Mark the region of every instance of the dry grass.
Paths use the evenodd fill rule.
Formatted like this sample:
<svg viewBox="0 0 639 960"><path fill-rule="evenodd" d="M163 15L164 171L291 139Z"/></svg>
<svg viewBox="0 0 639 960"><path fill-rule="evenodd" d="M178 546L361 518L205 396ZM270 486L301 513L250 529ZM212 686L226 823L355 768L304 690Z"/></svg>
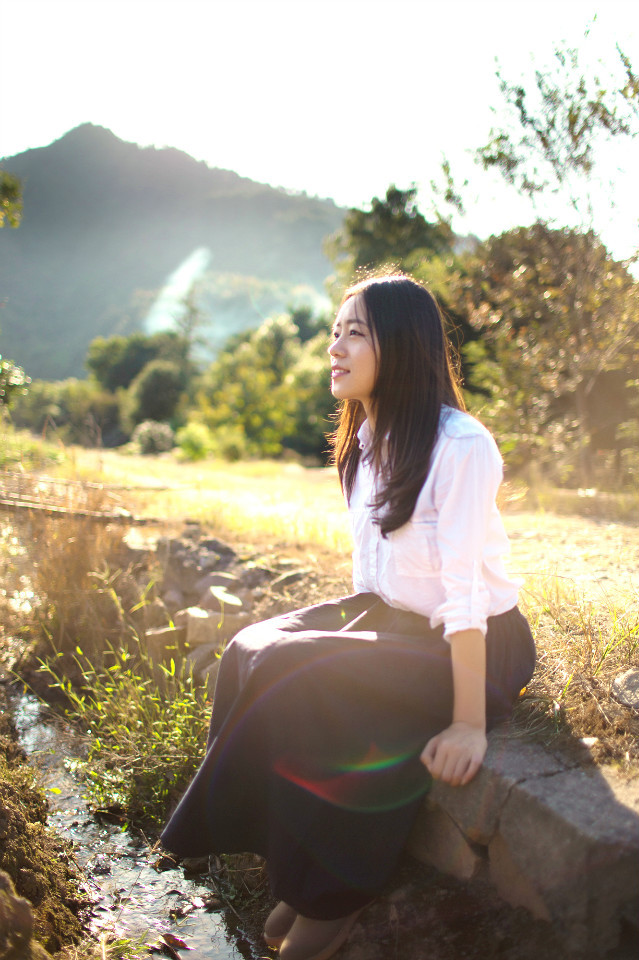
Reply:
<svg viewBox="0 0 639 960"><path fill-rule="evenodd" d="M506 524L514 546L510 569L523 580L522 605L533 626L539 650L538 670L517 714L522 725L548 740L566 731L576 738L588 738L595 759L625 765L639 762L637 714L615 702L610 693L614 676L638 662L639 618L636 587L639 568L639 529L632 525L556 514L546 510L524 513L519 502L514 513L506 503ZM199 521L208 531L231 540L235 546L271 564L288 555L311 573L276 602L294 607L340 593L348 584L351 545L348 522L334 471L273 462L182 464L169 455L139 457L75 450L65 470L67 477L102 484L111 503L115 495L134 516L164 518L163 523L180 527L186 519ZM65 635L104 632L102 611L95 617L95 601L112 599L114 585L105 556L117 553L110 529L65 525L43 524L31 538L36 546L38 589L45 589L57 614L56 629ZM264 615L270 598L265 598L255 614Z"/></svg>
<svg viewBox="0 0 639 960"><path fill-rule="evenodd" d="M592 757L599 762L613 762L624 768L636 768L639 763L639 714L615 701L612 695L613 682L618 675L638 663L639 637L639 604L636 598L591 600L574 586L555 577L539 577L528 580L522 595L522 607L533 628L539 653L536 672L518 712L518 718L525 728L532 729L550 741L566 733L586 745Z"/></svg>

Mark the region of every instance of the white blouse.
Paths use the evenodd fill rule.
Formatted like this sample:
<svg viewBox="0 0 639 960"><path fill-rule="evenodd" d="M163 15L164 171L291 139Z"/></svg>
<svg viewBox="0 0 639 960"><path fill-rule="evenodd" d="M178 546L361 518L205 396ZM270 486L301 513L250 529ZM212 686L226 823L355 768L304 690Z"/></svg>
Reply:
<svg viewBox="0 0 639 960"><path fill-rule="evenodd" d="M371 430L366 420L358 432L362 454L349 506L349 512L355 548L353 555L353 583L356 592L374 592L390 605L429 617L432 628L443 623L445 636L469 628L478 628L485 635L487 618L507 611L516 604L519 584L507 576L502 559L509 551L508 541L495 499L502 477L502 460L494 439L482 424L466 413L444 406L438 437L434 446L429 474L419 495L410 521L384 538L369 506L376 490L376 478L371 465L363 460L371 439Z"/></svg>

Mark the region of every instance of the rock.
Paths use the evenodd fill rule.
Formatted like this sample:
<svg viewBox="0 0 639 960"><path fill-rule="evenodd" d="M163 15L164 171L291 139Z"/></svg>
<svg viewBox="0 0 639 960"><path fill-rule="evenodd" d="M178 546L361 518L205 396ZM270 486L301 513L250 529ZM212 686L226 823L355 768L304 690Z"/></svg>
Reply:
<svg viewBox="0 0 639 960"><path fill-rule="evenodd" d="M184 858L182 861L182 866L187 873L192 874L208 874L209 870L209 858L208 855L206 857L192 858Z"/></svg>
<svg viewBox="0 0 639 960"><path fill-rule="evenodd" d="M470 783L462 787L452 787L440 781L434 784L429 795L430 800L441 806L455 822L460 829L471 841L486 845L496 831L501 811L508 796L514 785L528 778L548 776L566 770L566 765L548 753L541 745L508 737L508 726L495 729L489 736L488 750L482 768Z"/></svg>
<svg viewBox="0 0 639 960"><path fill-rule="evenodd" d="M17 895L9 875L0 870L0 957L15 960L50 960L50 956L40 944L33 940L34 920L32 909L29 901Z"/></svg>
<svg viewBox="0 0 639 960"><path fill-rule="evenodd" d="M228 640L235 636L240 630L249 625L249 618L247 614L242 612L238 613L229 613L225 611L224 613L215 615L220 618L218 624L218 628L220 636L223 640Z"/></svg>
<svg viewBox="0 0 639 960"><path fill-rule="evenodd" d="M239 587L241 583L240 578L233 574L225 571L216 571L208 573L197 581L192 589L200 595L205 593L210 586Z"/></svg>
<svg viewBox="0 0 639 960"><path fill-rule="evenodd" d="M146 631L145 636L146 650L151 660L157 664L168 662L171 658L177 660L178 652L183 649L187 633L185 627L175 625L159 628L153 628Z"/></svg>
<svg viewBox="0 0 639 960"><path fill-rule="evenodd" d="M227 562L236 556L236 552L229 544L214 537L203 538L199 543L200 547L207 550L216 552Z"/></svg>
<svg viewBox="0 0 639 960"><path fill-rule="evenodd" d="M218 630L221 615L205 610L198 606L191 606L175 615L175 622L186 627L186 646L190 650L197 646L212 643L219 643Z"/></svg>
<svg viewBox="0 0 639 960"><path fill-rule="evenodd" d="M177 610L183 607L185 602L185 597L183 591L176 587L172 587L163 591L162 599L168 610Z"/></svg>
<svg viewBox="0 0 639 960"><path fill-rule="evenodd" d="M310 571L303 569L298 570L283 574L276 578L271 585L273 588L277 587L279 588L289 586L303 579Z"/></svg>
<svg viewBox="0 0 639 960"><path fill-rule="evenodd" d="M530 880L519 868L511 856L508 845L498 832L491 840L488 848L489 858L489 875L501 897L515 907L522 906L537 918L547 921L551 921L551 914L543 899Z"/></svg>
<svg viewBox="0 0 639 960"><path fill-rule="evenodd" d="M222 612L226 610L230 610L235 613L239 612L243 606L242 600L238 596L227 591L224 586L212 584L208 587L201 597L199 604L204 610Z"/></svg>
<svg viewBox="0 0 639 960"><path fill-rule="evenodd" d="M634 710L639 711L639 668L632 667L615 678L612 688L612 694L618 702Z"/></svg>
<svg viewBox="0 0 639 960"><path fill-rule="evenodd" d="M635 786L625 783L611 770L602 768L594 770L573 769L551 776L539 777L517 784L509 794L499 820L499 842L492 846L491 872L498 880L502 894L507 897L516 874L526 878L529 910L535 901L564 932L574 950L602 955L618 942L623 911L636 894L636 879L639 869L639 801Z"/></svg>
<svg viewBox="0 0 639 960"><path fill-rule="evenodd" d="M463 880L474 879L484 867L484 860L477 850L469 843L450 816L436 804L427 801L408 840L407 849L417 859L423 862L433 864L437 869Z"/></svg>
<svg viewBox="0 0 639 960"><path fill-rule="evenodd" d="M194 678L197 682L206 685L209 696L213 697L220 663L219 652L220 648L219 643L215 642L196 647L187 654L185 661L187 668L192 670Z"/></svg>
<svg viewBox="0 0 639 960"><path fill-rule="evenodd" d="M245 587L252 589L261 585L271 578L273 572L268 568L248 563L242 575L242 582Z"/></svg>
<svg viewBox="0 0 639 960"><path fill-rule="evenodd" d="M154 598L153 600L146 602L142 608L143 621L145 630L150 629L159 628L165 626L169 618L167 607L161 598Z"/></svg>

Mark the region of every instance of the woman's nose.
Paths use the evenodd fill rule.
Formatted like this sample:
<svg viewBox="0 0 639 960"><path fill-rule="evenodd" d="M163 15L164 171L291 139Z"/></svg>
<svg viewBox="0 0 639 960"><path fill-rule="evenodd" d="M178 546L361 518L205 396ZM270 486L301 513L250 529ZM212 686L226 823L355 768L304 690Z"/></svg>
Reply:
<svg viewBox="0 0 639 960"><path fill-rule="evenodd" d="M328 347L328 351L329 355L334 356L343 355L343 347L341 341L341 337L332 340Z"/></svg>

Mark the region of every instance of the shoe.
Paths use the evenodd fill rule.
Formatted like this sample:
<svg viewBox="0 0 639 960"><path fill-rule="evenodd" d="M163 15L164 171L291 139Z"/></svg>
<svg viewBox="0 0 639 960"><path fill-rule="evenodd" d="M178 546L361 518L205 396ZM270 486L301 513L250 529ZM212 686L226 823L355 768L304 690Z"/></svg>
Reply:
<svg viewBox="0 0 639 960"><path fill-rule="evenodd" d="M264 927L263 938L266 944L271 947L280 947L284 939L290 930L297 916L297 911L281 900L271 912L267 918Z"/></svg>
<svg viewBox="0 0 639 960"><path fill-rule="evenodd" d="M284 939L280 948L280 960L327 960L334 955L347 938L362 909L345 917L326 921L309 919L298 915Z"/></svg>

